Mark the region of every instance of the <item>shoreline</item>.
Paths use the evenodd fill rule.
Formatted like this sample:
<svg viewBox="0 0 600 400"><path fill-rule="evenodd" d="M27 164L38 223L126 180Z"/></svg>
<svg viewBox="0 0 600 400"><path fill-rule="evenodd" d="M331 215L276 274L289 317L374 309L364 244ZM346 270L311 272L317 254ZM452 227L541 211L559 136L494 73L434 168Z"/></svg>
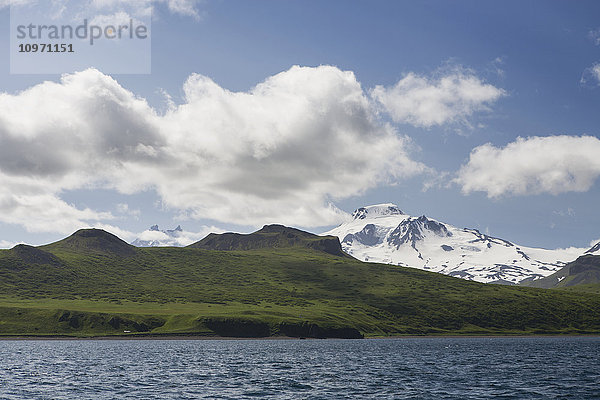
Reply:
<svg viewBox="0 0 600 400"><path fill-rule="evenodd" d="M259 337L236 337L214 336L206 336L194 334L186 335L169 334L161 335L138 335L90 336L46 335L21 335L9 336L0 335L0 342L5 341L78 341L94 340L103 341L115 340L119 341L124 340L234 340L241 341L258 340L262 341L279 340L365 340L406 339L421 339L460 338L470 339L481 338L499 339L500 338L556 338L560 337L569 338L600 338L600 333L592 334L501 334L479 335L468 334L462 335L458 334L440 335L406 335L386 336L366 337L362 339L320 338L279 336Z"/></svg>

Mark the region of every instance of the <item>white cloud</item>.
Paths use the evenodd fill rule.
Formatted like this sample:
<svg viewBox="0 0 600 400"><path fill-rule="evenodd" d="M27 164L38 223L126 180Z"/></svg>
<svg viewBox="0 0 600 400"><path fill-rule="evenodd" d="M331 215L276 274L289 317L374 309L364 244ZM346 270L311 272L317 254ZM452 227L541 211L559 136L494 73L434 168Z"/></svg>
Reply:
<svg viewBox="0 0 600 400"><path fill-rule="evenodd" d="M61 200L61 192L67 190L105 188L129 194L148 189L155 190L166 207L184 212L196 218L208 218L223 222L258 226L273 222L309 227L329 225L340 221L344 213L331 205L331 201L359 194L382 183L410 177L428 170L424 165L412 160L410 154L411 142L388 125L380 124L373 107L353 73L326 66L314 68L295 67L267 79L248 92L230 92L203 75L192 75L184 85L185 103L171 107L164 115L159 115L142 99L120 86L117 81L93 69L62 77L60 82L44 82L17 94L0 94L0 182L2 189L0 201L0 221L20 224L32 231L52 231L68 233L81 226L97 226L115 218L112 213L78 208Z"/></svg>
<svg viewBox="0 0 600 400"><path fill-rule="evenodd" d="M168 8L172 13L192 17L196 19L200 19L200 13L198 8L198 4L202 1L198 0L156 0L157 2L161 2L166 3Z"/></svg>
<svg viewBox="0 0 600 400"><path fill-rule="evenodd" d="M188 161L185 171L176 171L165 179L160 191L166 204L180 208L193 204L202 204L193 211L198 215L228 222L255 224L258 216L263 222L277 222L307 225L336 223L340 217L340 210L326 206L326 200L346 197L357 194L386 180L409 176L423 171L424 167L408 158L409 139L398 136L391 127L378 125L367 98L352 73L330 67L308 68L294 67L287 71L271 77L247 93L232 93L220 87L206 77L194 75L183 85L187 102L165 116L161 121L164 131L169 131L169 147ZM194 179L187 178L190 173L195 175Z"/></svg>
<svg viewBox="0 0 600 400"><path fill-rule="evenodd" d="M116 27L129 24L131 19L135 25L139 25L140 21L134 19L134 17L123 11L119 11L112 14L100 14L96 15L90 20L89 24L98 26L103 27L112 26Z"/></svg>
<svg viewBox="0 0 600 400"><path fill-rule="evenodd" d="M142 16L146 17L151 14L153 6L157 4L164 4L170 13L199 19L201 14L199 8L199 4L203 1L199 0L137 0L133 2L125 0L88 0L88 6L85 8L94 8L98 10L120 11L123 6L125 5L129 8L133 7L136 16Z"/></svg>
<svg viewBox="0 0 600 400"><path fill-rule="evenodd" d="M94 223L87 226L82 227L89 228L87 227L93 228L102 229L115 235L121 239L129 243L134 240L137 235L136 233L128 231L117 226L111 224L107 224L99 222L98 223Z"/></svg>
<svg viewBox="0 0 600 400"><path fill-rule="evenodd" d="M23 226L27 230L33 232L55 232L70 233L84 226L88 226L102 220L112 220L113 216L109 213L87 209L79 209L63 201L55 194L46 190L42 187L36 188L27 187L27 179L23 179L23 186L14 178L8 179L4 176L0 176L0 183L2 187L0 194L0 221Z"/></svg>
<svg viewBox="0 0 600 400"><path fill-rule="evenodd" d="M504 195L528 195L545 193L556 194L567 192L583 192L589 190L600 174L600 140L592 136L561 136L519 138L501 149L489 143L472 149L468 163L462 166L455 181L461 186L464 193L478 191L487 192L488 197L496 197Z"/></svg>
<svg viewBox="0 0 600 400"><path fill-rule="evenodd" d="M470 71L461 69L456 69L439 77L430 78L411 73L406 75L392 87L376 86L371 93L372 97L381 104L395 122L404 123L427 128L452 123L468 124L468 117L479 111L487 110L488 106L506 94L504 90L484 82Z"/></svg>
<svg viewBox="0 0 600 400"><path fill-rule="evenodd" d="M92 7L99 10L107 10L118 11L125 5L128 7L133 7L137 11L135 15L140 16L149 16L151 12L153 5L158 4L164 4L169 11L174 14L191 17L198 19L200 18L199 4L201 3L201 0L137 0L133 2L129 0L87 0L89 5L86 8Z"/></svg>
<svg viewBox="0 0 600 400"><path fill-rule="evenodd" d="M583 86L590 84L590 86L597 86L600 82L600 63L597 63L584 70L580 82Z"/></svg>
<svg viewBox="0 0 600 400"><path fill-rule="evenodd" d="M0 240L0 249L9 249L20 243L8 241L4 240Z"/></svg>
<svg viewBox="0 0 600 400"><path fill-rule="evenodd" d="M116 206L116 210L121 214L133 217L137 220L140 216L141 214L141 210L139 209L131 209L128 204L124 203L118 203Z"/></svg>

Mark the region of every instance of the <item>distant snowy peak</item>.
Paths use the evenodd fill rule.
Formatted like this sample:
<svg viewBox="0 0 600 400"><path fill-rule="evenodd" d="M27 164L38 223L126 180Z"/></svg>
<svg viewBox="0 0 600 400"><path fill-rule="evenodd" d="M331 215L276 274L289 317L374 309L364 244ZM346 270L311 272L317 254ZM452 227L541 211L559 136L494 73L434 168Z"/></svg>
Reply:
<svg viewBox="0 0 600 400"><path fill-rule="evenodd" d="M175 235L175 236L179 234L184 231L183 230L182 228L179 224L174 230L168 230L166 231L168 234Z"/></svg>
<svg viewBox="0 0 600 400"><path fill-rule="evenodd" d="M167 230L160 230L158 225L153 225L147 230L141 233L139 237L134 240L131 244L137 247L151 247L174 246L181 246L186 245L181 242L183 230L179 224L175 229Z"/></svg>
<svg viewBox="0 0 600 400"><path fill-rule="evenodd" d="M353 214L353 219L324 234L339 236L344 251L361 260L408 266L482 282L488 282L516 284L523 280L533 280L549 275L582 254L585 249L547 250L518 246L506 240L493 237L482 233L475 229L458 228L424 216L414 217L404 214L395 204L381 204L358 208Z"/></svg>
<svg viewBox="0 0 600 400"><path fill-rule="evenodd" d="M352 215L353 219L361 219L382 217L396 215L403 215L403 212L395 205L391 203L387 203L385 204L381 204L358 208L358 209L354 211Z"/></svg>

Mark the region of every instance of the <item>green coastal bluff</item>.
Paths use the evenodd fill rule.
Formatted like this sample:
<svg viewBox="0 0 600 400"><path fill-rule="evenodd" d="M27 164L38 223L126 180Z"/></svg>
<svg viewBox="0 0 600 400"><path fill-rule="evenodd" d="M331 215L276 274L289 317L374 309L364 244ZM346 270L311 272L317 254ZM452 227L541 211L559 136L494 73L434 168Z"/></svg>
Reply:
<svg viewBox="0 0 600 400"><path fill-rule="evenodd" d="M269 225L252 234L213 234L185 248L165 247L137 248L100 229L80 230L64 240L38 247L23 245L0 251L0 336L72 336L76 337L184 335L214 337L260 337L281 336L315 338L352 338L412 335L583 334L600 334L600 294L590 291L583 291L488 285L415 269L359 261L344 253L336 237L316 235L279 225Z"/></svg>

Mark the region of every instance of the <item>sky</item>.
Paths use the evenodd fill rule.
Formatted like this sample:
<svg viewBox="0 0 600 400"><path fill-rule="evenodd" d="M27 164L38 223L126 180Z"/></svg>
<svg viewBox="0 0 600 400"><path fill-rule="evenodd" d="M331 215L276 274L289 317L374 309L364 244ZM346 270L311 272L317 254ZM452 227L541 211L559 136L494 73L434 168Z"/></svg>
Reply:
<svg viewBox="0 0 600 400"><path fill-rule="evenodd" d="M529 247L587 247L600 240L600 183L600 2L506 1L395 1L137 0L151 22L151 45L147 71L120 74L108 60L118 63L125 54L74 54L78 65L53 73L11 73L11 1L0 0L0 117L0 249L22 242L35 245L56 241L81 228L98 226L132 242L154 223L167 230L181 225L189 243L213 231L250 232L272 222L321 233L347 220L354 208L377 203L396 203L406 214L427 216L458 227L469 227ZM118 0L85 0L90 19L117 15Z"/></svg>

